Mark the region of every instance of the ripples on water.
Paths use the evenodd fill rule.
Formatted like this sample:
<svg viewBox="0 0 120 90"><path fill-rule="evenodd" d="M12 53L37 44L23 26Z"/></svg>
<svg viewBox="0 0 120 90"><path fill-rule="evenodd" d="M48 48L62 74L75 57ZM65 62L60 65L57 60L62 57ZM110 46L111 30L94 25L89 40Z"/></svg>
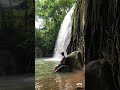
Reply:
<svg viewBox="0 0 120 90"><path fill-rule="evenodd" d="M85 84L83 71L77 71L73 73L59 74L54 73L54 67L60 62L53 60L55 61L50 60L46 61L48 60L44 60L40 59L42 60L36 60L35 63L35 89L38 90L75 90L77 82L78 83L83 83L84 86ZM84 90L86 89L81 89Z"/></svg>

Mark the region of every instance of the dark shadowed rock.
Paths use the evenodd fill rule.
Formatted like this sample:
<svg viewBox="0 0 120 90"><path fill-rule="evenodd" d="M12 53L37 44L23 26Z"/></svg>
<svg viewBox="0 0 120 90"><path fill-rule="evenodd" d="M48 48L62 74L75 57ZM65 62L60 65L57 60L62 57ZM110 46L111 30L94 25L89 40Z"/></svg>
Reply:
<svg viewBox="0 0 120 90"><path fill-rule="evenodd" d="M64 72L62 73L68 72L72 72L72 70L70 66L66 65L62 65L56 69L55 72L59 72L57 73Z"/></svg>
<svg viewBox="0 0 120 90"><path fill-rule="evenodd" d="M11 74L16 72L16 69L14 68L16 68L14 60L15 60L14 56L13 56L12 52L11 52L8 50L0 50L0 75L4 75Z"/></svg>
<svg viewBox="0 0 120 90"><path fill-rule="evenodd" d="M86 86L86 90L115 90L113 81L112 72L111 66L107 60L103 58L103 59L92 61L87 64L85 68L85 74Z"/></svg>

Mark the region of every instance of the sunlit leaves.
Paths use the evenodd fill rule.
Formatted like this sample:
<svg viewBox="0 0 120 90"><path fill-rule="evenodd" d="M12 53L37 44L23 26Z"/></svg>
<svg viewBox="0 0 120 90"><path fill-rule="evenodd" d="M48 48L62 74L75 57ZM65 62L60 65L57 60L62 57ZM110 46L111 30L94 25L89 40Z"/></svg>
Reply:
<svg viewBox="0 0 120 90"><path fill-rule="evenodd" d="M50 51L55 49L54 48L54 47L57 36L62 22L68 10L69 9L70 9L75 1L76 0L35 0L35 13L36 17L38 17L42 18L45 24L44 25L48 30L47 32L39 34L40 40L38 39L39 41L36 41L37 44L40 41L41 42L43 43L41 45L37 45L40 46L43 48L41 49L45 48L44 49L43 51L45 52L45 54Z"/></svg>

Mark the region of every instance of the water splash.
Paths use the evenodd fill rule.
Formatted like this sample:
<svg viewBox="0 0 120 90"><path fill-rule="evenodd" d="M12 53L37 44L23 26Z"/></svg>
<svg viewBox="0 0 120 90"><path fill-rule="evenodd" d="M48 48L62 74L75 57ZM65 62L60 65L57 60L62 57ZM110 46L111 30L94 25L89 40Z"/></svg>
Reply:
<svg viewBox="0 0 120 90"><path fill-rule="evenodd" d="M47 61L60 61L62 59L60 58L47 58L43 60Z"/></svg>
<svg viewBox="0 0 120 90"><path fill-rule="evenodd" d="M70 10L66 15L61 25L61 27L59 31L58 37L56 43L54 51L54 56L52 57L62 58L61 52L64 52L65 56L67 56L67 54L66 50L70 42L71 38L72 23L72 15L74 11L75 3L72 8Z"/></svg>

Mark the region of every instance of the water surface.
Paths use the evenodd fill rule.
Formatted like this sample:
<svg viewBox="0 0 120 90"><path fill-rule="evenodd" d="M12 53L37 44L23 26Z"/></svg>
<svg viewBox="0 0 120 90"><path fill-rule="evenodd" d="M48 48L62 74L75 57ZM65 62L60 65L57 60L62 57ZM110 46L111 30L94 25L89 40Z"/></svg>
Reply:
<svg viewBox="0 0 120 90"><path fill-rule="evenodd" d="M33 75L29 75L25 74L27 75L23 75L19 76L21 75L9 76L0 77L0 90L34 90L35 89L34 86L34 76Z"/></svg>
<svg viewBox="0 0 120 90"><path fill-rule="evenodd" d="M35 89L38 90L75 90L77 82L78 83L83 83L83 85L85 84L83 71L76 71L73 73L68 73L60 74L54 73L54 67L60 62L56 60L57 61L53 60L54 61L50 60L38 59L35 62ZM82 90L84 90L83 88Z"/></svg>

